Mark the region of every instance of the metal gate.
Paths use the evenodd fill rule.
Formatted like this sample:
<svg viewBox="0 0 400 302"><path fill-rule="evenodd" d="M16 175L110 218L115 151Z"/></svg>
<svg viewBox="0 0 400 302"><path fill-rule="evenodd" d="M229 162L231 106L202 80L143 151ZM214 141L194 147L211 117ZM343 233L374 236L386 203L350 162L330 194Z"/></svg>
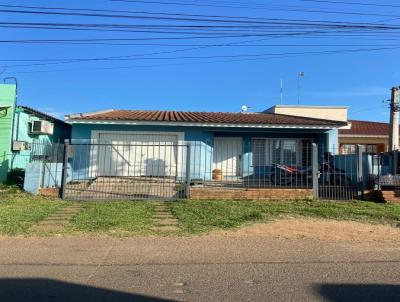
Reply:
<svg viewBox="0 0 400 302"><path fill-rule="evenodd" d="M64 185L62 189L63 198L79 200L137 200L141 199L166 200L185 198L188 193L188 183L187 179L190 148L188 145L183 145L166 142L156 143L131 143L127 142L115 143L72 143L66 146L67 150L64 163L65 170L64 175Z"/></svg>
<svg viewBox="0 0 400 302"><path fill-rule="evenodd" d="M319 146L318 154L320 159L319 162L318 173L319 177L318 184L318 198L324 200L354 200L362 197L365 179L364 175L363 158L366 154L362 149L357 146L347 154L341 154L335 145L325 149L324 146Z"/></svg>

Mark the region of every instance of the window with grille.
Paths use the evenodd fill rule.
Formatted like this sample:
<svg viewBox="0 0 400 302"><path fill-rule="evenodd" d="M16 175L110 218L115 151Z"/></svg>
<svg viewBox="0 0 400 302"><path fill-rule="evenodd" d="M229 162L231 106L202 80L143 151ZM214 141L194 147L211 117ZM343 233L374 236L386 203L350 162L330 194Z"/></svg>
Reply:
<svg viewBox="0 0 400 302"><path fill-rule="evenodd" d="M275 163L279 164L294 165L292 166L298 165L301 161L301 156L300 151L301 141L296 139L260 139L256 138L258 139L253 139L253 166L261 166L270 165Z"/></svg>
<svg viewBox="0 0 400 302"><path fill-rule="evenodd" d="M254 139L253 142L253 165L256 166L264 166L267 164L266 157L266 140L264 139Z"/></svg>

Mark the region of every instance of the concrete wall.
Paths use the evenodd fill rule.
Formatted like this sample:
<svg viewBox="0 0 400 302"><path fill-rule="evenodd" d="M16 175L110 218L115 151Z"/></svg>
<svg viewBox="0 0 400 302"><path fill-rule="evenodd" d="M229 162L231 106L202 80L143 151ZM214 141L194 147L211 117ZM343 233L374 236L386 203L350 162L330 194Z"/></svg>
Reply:
<svg viewBox="0 0 400 302"><path fill-rule="evenodd" d="M288 105L278 105L266 110L266 112L288 115L296 116L313 118L329 120L348 122L348 107L318 106L300 106L292 105L294 106Z"/></svg>

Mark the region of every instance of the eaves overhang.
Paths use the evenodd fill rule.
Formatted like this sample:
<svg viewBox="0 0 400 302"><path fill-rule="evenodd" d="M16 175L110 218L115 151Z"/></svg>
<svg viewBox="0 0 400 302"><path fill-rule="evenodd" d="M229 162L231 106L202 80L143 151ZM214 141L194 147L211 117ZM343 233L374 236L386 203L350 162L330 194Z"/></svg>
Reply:
<svg viewBox="0 0 400 302"><path fill-rule="evenodd" d="M251 124L229 123L212 123L190 122L173 122L151 121L135 121L113 120L86 120L81 118L77 119L70 118L65 121L71 124L89 124L96 125L94 124L109 125L137 125L160 126L193 127L205 127L228 128L240 128L263 129L317 129L324 130L341 129L348 126L347 124L329 125L322 125L280 124Z"/></svg>

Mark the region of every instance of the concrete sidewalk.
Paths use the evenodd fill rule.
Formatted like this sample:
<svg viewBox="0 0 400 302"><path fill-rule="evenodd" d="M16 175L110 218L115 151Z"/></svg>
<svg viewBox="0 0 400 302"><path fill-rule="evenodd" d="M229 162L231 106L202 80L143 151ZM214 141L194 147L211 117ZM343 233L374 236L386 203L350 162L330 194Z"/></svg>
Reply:
<svg viewBox="0 0 400 302"><path fill-rule="evenodd" d="M399 301L400 297L400 245L390 244L384 245L371 242L329 242L309 240L289 240L262 238L255 236L247 237L202 236L183 238L132 238L120 239L108 237L32 238L0 238L0 301L100 301L163 301L167 300L188 301L344 301Z"/></svg>

